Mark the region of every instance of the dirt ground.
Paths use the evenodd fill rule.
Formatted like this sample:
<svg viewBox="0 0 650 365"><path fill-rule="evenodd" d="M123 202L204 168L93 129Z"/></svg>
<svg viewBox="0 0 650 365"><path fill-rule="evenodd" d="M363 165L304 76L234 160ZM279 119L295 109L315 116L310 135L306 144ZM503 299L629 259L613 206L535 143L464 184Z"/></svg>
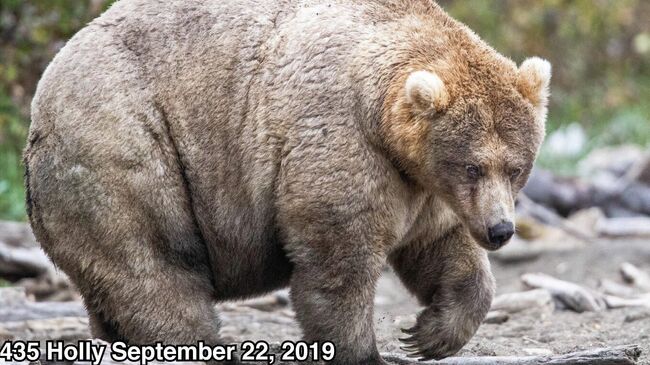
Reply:
<svg viewBox="0 0 650 365"><path fill-rule="evenodd" d="M626 308L600 312L579 313L563 310L545 313L534 310L525 311L512 315L508 321L502 324L483 324L471 342L462 349L458 356L525 355L553 353L558 354L600 347L629 344L638 344L643 349L639 364L650 364L650 309ZM628 261L650 272L650 241L602 241L576 250L545 253L535 261L516 264L500 264L493 259L493 271L497 280L498 294L525 290L519 279L521 274L531 272L543 272L558 278L583 284L596 289L599 279L605 278L620 281L618 270L621 263ZM403 336L399 329L411 325L419 308L414 298L405 291L393 273L387 271L380 281L376 300L375 319L378 345L381 352L401 352L398 338ZM223 307L223 334L236 341L251 340L266 340L272 342L300 339L300 332L293 320L293 313L290 308L251 315L250 310L226 303Z"/></svg>
<svg viewBox="0 0 650 365"><path fill-rule="evenodd" d="M628 308L585 313L577 313L565 310L546 310L530 309L511 315L507 322L500 324L483 324L471 342L464 347L457 356L491 356L560 354L602 347L632 344L640 345L642 353L638 364L650 364L650 308ZM590 244L578 249L546 252L533 261L504 264L495 258L491 260L498 287L497 294L510 293L525 290L520 278L521 274L540 272L596 289L600 279L607 279L621 282L619 268L622 262L629 262L650 273L650 240L625 240L621 241L603 241ZM300 331L294 319L295 315L285 294L258 299L256 304L229 303L219 304L222 321L222 336L231 343L239 343L246 340L263 340L273 343L300 339ZM402 353L398 339L404 336L399 329L411 327L420 308L412 296L407 293L393 273L386 270L379 283L375 303L375 328L379 351ZM65 329L58 331L64 340L73 341L90 337L87 325L87 317L80 319L82 328L69 335ZM16 339L37 340L51 339L30 330Z"/></svg>

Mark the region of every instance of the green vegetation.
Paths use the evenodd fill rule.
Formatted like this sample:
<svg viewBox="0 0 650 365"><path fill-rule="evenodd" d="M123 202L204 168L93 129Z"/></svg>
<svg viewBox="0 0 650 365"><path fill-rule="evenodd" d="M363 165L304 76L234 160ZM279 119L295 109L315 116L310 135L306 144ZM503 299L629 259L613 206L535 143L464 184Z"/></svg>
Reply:
<svg viewBox="0 0 650 365"><path fill-rule="evenodd" d="M558 158L542 150L541 164L562 173L572 173L575 162L590 150L602 146L633 142L647 147L650 141L650 26L647 20L650 13L650 1L644 0L464 0L440 0L441 4L455 17L464 22L498 50L519 62L529 55L538 55L551 61L554 67L551 106L548 125L549 133L573 122L579 122L587 132L588 144L577 156ZM46 65L69 37L108 6L111 0L1 0L0 5L0 219L24 219L24 197L20 159L29 123L29 104L37 82Z"/></svg>
<svg viewBox="0 0 650 365"><path fill-rule="evenodd" d="M560 158L543 149L539 161L541 165L563 174L573 174L576 162L593 149L604 146L630 143L650 146L650 45L650 24L647 20L650 13L650 2L642 0L510 0L492 1L474 0L458 1L442 0L441 4L458 19L464 22L495 48L519 63L532 54L548 59L553 65L552 95L547 128L550 133L574 122L581 123L588 137L584 150L574 156Z"/></svg>
<svg viewBox="0 0 650 365"><path fill-rule="evenodd" d="M0 5L0 219L25 220L23 180L23 169L21 163L21 154L26 138L29 125L29 105L38 80L44 69L60 47L79 29L98 14L108 5L108 1L86 0L81 1L71 0L1 0Z"/></svg>

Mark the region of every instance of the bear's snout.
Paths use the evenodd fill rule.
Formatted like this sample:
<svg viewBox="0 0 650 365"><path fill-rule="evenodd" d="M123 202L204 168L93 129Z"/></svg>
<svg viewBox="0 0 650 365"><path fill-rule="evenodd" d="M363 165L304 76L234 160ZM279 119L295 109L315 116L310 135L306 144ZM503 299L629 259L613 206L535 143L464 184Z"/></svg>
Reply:
<svg viewBox="0 0 650 365"><path fill-rule="evenodd" d="M501 247L513 236L514 232L514 224L509 221L504 221L506 222L501 222L489 228L488 229L488 237L490 244L494 246L496 250Z"/></svg>

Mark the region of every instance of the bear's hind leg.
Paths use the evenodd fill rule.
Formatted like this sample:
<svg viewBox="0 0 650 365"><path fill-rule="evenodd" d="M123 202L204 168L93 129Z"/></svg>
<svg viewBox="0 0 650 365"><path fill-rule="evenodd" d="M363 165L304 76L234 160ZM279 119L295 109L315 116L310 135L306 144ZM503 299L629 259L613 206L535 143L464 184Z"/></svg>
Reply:
<svg viewBox="0 0 650 365"><path fill-rule="evenodd" d="M201 281L191 276L184 277L162 272L154 273L149 270L150 278L122 277L118 283L111 280L92 280L93 284L88 286L84 284L80 285L80 290L87 304L93 336L101 338L110 342L123 341L129 344L152 344L158 341L168 344L195 344L200 340L215 346L220 343L218 335L219 326L210 292Z"/></svg>
<svg viewBox="0 0 650 365"><path fill-rule="evenodd" d="M115 152L115 146L108 144L83 145L86 155L80 154L80 149L52 138L30 147L26 155L31 206L30 219L36 235L43 248L52 259L72 280L84 298L90 316L93 334L108 340L122 340L132 344L150 344L158 341L169 344L194 344L201 339L207 344L219 344L218 325L213 305L214 297L213 273L210 266L207 249L194 219L188 190L175 157L165 143L148 145L149 140L129 144L130 149L142 148L147 158ZM134 160L125 162L126 156ZM103 156L93 155L96 151Z"/></svg>
<svg viewBox="0 0 650 365"><path fill-rule="evenodd" d="M494 291L494 282L486 252L467 235L461 226L453 229L435 242L416 242L400 248L391 254L389 259L394 269L404 284L426 308L417 317L417 322L413 328L403 331L410 336L402 340L408 345L403 349L413 352L425 359L439 359L455 354L470 340L482 322L490 307Z"/></svg>

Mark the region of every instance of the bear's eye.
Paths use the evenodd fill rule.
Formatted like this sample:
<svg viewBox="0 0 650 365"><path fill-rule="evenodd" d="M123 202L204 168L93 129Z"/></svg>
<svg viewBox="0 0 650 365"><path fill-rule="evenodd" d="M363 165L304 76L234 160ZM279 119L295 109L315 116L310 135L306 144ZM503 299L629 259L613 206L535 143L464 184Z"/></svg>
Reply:
<svg viewBox="0 0 650 365"><path fill-rule="evenodd" d="M520 168L515 168L510 171L510 179L514 181L515 180L521 175L522 171L522 169Z"/></svg>
<svg viewBox="0 0 650 365"><path fill-rule="evenodd" d="M468 178L473 181L477 180L481 176L481 172L479 167L475 165L469 164L471 165L466 165L466 170Z"/></svg>

